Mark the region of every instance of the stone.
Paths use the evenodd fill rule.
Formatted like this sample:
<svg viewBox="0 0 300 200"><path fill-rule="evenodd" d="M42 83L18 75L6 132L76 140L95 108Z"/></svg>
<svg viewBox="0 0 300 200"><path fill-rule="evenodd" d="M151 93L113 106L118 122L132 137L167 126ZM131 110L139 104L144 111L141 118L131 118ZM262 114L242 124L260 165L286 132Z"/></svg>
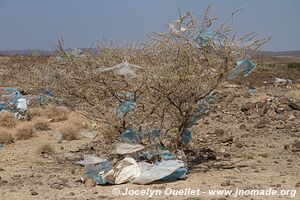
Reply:
<svg viewBox="0 0 300 200"><path fill-rule="evenodd" d="M88 187L94 187L96 184L94 180L90 177L87 177L85 180L85 185Z"/></svg>
<svg viewBox="0 0 300 200"><path fill-rule="evenodd" d="M226 181L221 182L221 186L229 186L231 182L229 181L231 180L224 180Z"/></svg>

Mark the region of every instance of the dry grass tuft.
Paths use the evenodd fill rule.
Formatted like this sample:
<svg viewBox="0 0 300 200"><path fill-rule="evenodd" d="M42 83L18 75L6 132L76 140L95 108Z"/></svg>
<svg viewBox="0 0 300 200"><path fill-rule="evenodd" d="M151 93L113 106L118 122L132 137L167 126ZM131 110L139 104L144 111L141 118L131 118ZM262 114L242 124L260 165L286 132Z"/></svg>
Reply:
<svg viewBox="0 0 300 200"><path fill-rule="evenodd" d="M12 113L6 112L1 112L0 115L0 125L1 127L12 128L16 126L17 122L16 118L15 117Z"/></svg>
<svg viewBox="0 0 300 200"><path fill-rule="evenodd" d="M25 140L29 139L33 137L35 133L35 131L34 127L32 123L23 123L21 126L17 127L15 134L15 138L18 140Z"/></svg>
<svg viewBox="0 0 300 200"><path fill-rule="evenodd" d="M37 153L40 154L53 154L54 152L53 148L48 144L44 144L38 148Z"/></svg>
<svg viewBox="0 0 300 200"><path fill-rule="evenodd" d="M68 109L64 107L60 107L59 105L59 107L47 106L45 110L46 116L49 119L53 119L50 121L55 122L64 121L68 119L69 111Z"/></svg>
<svg viewBox="0 0 300 200"><path fill-rule="evenodd" d="M50 106L46 106L44 107L40 107L30 108L29 110L29 114L32 119L38 117L44 117L50 119L51 119L52 122L55 122L64 121L68 119L69 111L67 108L59 106L59 107Z"/></svg>
<svg viewBox="0 0 300 200"><path fill-rule="evenodd" d="M11 133L7 130L3 129L0 129L0 144L9 144L14 142L14 140Z"/></svg>
<svg viewBox="0 0 300 200"><path fill-rule="evenodd" d="M69 125L62 126L60 129L61 134L62 133L63 140L68 140L68 141L72 140L76 140L79 139L79 133L80 129L77 127L71 124L67 124Z"/></svg>
<svg viewBox="0 0 300 200"><path fill-rule="evenodd" d="M32 123L34 123L34 127L36 130L43 131L51 130L50 124L48 120L43 118L38 118L37 120Z"/></svg>

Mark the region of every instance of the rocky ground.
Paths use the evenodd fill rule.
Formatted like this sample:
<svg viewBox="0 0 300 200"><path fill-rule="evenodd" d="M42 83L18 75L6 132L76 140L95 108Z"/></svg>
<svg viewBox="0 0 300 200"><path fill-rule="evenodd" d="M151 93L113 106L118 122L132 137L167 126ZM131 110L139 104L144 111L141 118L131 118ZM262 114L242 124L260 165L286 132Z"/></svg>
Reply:
<svg viewBox="0 0 300 200"><path fill-rule="evenodd" d="M50 121L50 130L37 131L34 136L28 139L16 140L12 143L3 145L0 149L0 199L138 199L143 198L148 199L185 199L189 200L206 199L300 199L300 121L299 98L300 90L297 84L279 86L269 83L255 85L253 81L251 85L255 87L256 91L252 93L247 93L247 88L239 83L226 83L218 91L216 102L209 108L209 112L193 129L194 137L189 147L185 151L188 159L189 171L185 179L172 182L159 182L148 185L139 185L129 184L89 187L81 182L80 178L84 171L83 167L75 165L75 161L82 159L85 154L93 154L109 156L112 145L107 136L98 129L97 136L93 138L81 137L75 140L57 140L57 130L69 123L86 123L86 119L75 113L70 112L67 120ZM248 190L252 189L297 190L295 197L291 195L283 196L255 196L247 195L236 197L229 195L212 196L207 193L211 189L229 189L236 190L237 188ZM122 192L126 192L126 188L137 190L148 189L165 191L168 187L174 190L181 190L187 188L200 189L200 195L192 196L185 195L179 196L166 195L146 196L114 195L112 192L118 189ZM298 100L292 105L287 99L291 96ZM14 129L7 129L14 133Z"/></svg>

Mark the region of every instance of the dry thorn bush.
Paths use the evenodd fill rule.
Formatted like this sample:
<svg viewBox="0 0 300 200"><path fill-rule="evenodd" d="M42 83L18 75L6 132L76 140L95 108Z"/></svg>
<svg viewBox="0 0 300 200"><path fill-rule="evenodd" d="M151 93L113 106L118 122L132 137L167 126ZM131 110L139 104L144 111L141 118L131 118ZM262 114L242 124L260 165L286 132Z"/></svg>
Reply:
<svg viewBox="0 0 300 200"><path fill-rule="evenodd" d="M2 128L0 128L0 144L9 144L14 142L14 140L10 131Z"/></svg>
<svg viewBox="0 0 300 200"><path fill-rule="evenodd" d="M185 130L191 127L191 121L200 102L206 100L218 87L225 79L230 70L234 68L236 61L251 58L251 54L269 39L256 40L256 35L252 33L239 37L231 33L232 21L236 11L225 22L215 29L212 25L216 18L209 17L210 8L207 8L200 21L189 12L183 15L180 14L179 19L170 24L168 33L153 33L144 44L136 44L105 42L99 45L97 53L89 52L76 56L69 54L64 48L64 42L63 38L58 42L57 55L63 58L65 62L49 61L52 71L48 76L53 84L51 90L59 96L63 103L76 112L83 110L87 117L109 125L112 134L120 135L125 130L129 128L140 133L150 133L154 130L158 130L164 139L160 143L173 144L167 148L177 149L182 147L182 138ZM119 74L109 68L124 61L139 66L135 74ZM131 109L116 115L116 109L125 102L134 104Z"/></svg>
<svg viewBox="0 0 300 200"><path fill-rule="evenodd" d="M35 130L33 124L29 122L25 122L23 123L19 126L16 129L14 137L18 140L26 140L32 138L35 134Z"/></svg>
<svg viewBox="0 0 300 200"><path fill-rule="evenodd" d="M65 124L64 126L60 127L60 129L59 130L62 135L62 139L65 140L69 141L74 140L78 140L80 137L80 129L78 127L74 126L71 124Z"/></svg>
<svg viewBox="0 0 300 200"><path fill-rule="evenodd" d="M30 115L30 118L44 117L48 119L51 119L51 122L55 122L64 121L68 119L69 112L67 108L59 106L56 107L51 105L46 105L48 106L38 107L34 107L29 109L29 111L28 115Z"/></svg>
<svg viewBox="0 0 300 200"><path fill-rule="evenodd" d="M0 127L12 128L16 126L17 125L17 121L15 117L12 113L6 112L0 112Z"/></svg>
<svg viewBox="0 0 300 200"><path fill-rule="evenodd" d="M33 123L35 129L39 131L44 131L51 130L51 129L50 125L49 120L48 120L44 118L37 118Z"/></svg>

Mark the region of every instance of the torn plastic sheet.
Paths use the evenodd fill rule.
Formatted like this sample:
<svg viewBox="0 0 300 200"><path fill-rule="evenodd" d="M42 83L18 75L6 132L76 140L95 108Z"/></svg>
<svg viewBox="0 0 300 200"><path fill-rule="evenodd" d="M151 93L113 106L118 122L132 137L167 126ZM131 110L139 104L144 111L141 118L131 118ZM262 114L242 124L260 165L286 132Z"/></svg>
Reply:
<svg viewBox="0 0 300 200"><path fill-rule="evenodd" d="M127 113L135 108L136 104L137 103L132 100L128 100L123 102L118 106L118 107L113 110L113 113L119 117L121 117L126 113Z"/></svg>
<svg viewBox="0 0 300 200"><path fill-rule="evenodd" d="M167 181L171 181L182 178L187 174L187 169L186 167L182 167L177 169L173 172L173 173L161 179L162 180Z"/></svg>
<svg viewBox="0 0 300 200"><path fill-rule="evenodd" d="M160 180L167 177L177 170L178 169L184 167L184 163L182 161L178 160L168 160L160 162L159 162L155 164L149 164L145 162L139 162L138 165L141 170L140 175L135 178L132 182L132 183L139 184L148 184L154 181L159 180Z"/></svg>
<svg viewBox="0 0 300 200"><path fill-rule="evenodd" d="M212 33L210 32L201 31L199 35L197 36L196 41L199 46L204 46L208 45L212 38Z"/></svg>
<svg viewBox="0 0 300 200"><path fill-rule="evenodd" d="M139 176L140 176L141 172L141 170L137 163L134 159L130 157L126 157L115 165L112 170L111 170L106 174L104 176L108 183L115 184L120 184L128 182L134 179Z"/></svg>
<svg viewBox="0 0 300 200"><path fill-rule="evenodd" d="M185 145L189 143L192 138L192 134L190 130L186 129L184 129L182 136L182 143Z"/></svg>
<svg viewBox="0 0 300 200"><path fill-rule="evenodd" d="M106 159L104 158L92 155L86 155L82 161L77 161L76 164L85 165L93 165L106 161Z"/></svg>
<svg viewBox="0 0 300 200"><path fill-rule="evenodd" d="M190 119L189 120L186 128L190 128L196 124L199 119L201 119L201 118L205 112L205 109L207 105L211 103L215 100L215 95L214 97L213 92L211 92L203 99L199 101L197 107L194 112Z"/></svg>
<svg viewBox="0 0 300 200"><path fill-rule="evenodd" d="M241 74L243 74L245 77L250 75L252 71L256 68L257 64L254 63L248 60L241 60L243 61L239 61L236 63L236 67L235 70L228 74L227 77L228 80L232 80L236 78Z"/></svg>
<svg viewBox="0 0 300 200"><path fill-rule="evenodd" d="M279 78L275 77L275 81L273 81L277 84L288 84L292 83L292 80L291 79L287 79Z"/></svg>
<svg viewBox="0 0 300 200"><path fill-rule="evenodd" d="M97 70L99 72L105 72L112 71L117 75L131 76L135 76L138 69L141 69L141 67L133 64L131 64L126 61L123 62L118 64L112 67L105 68L103 67Z"/></svg>
<svg viewBox="0 0 300 200"><path fill-rule="evenodd" d="M122 132L121 139L124 141L122 142L134 143L138 143L140 141L140 137L139 134L134 131L133 130L133 129L128 128L126 129Z"/></svg>
<svg viewBox="0 0 300 200"><path fill-rule="evenodd" d="M157 151L147 151L143 152L140 154L139 155L139 159L142 160L148 160L152 162L155 162L163 160L170 160L174 159L174 156L170 151L166 150L161 150Z"/></svg>
<svg viewBox="0 0 300 200"><path fill-rule="evenodd" d="M15 113L24 113L27 109L28 104L27 100L23 96L16 88L0 88L0 111L3 110L9 111Z"/></svg>
<svg viewBox="0 0 300 200"><path fill-rule="evenodd" d="M83 180L87 178L87 177L91 177L98 185L103 185L107 184L107 180L102 176L107 173L113 168L111 163L108 161L103 161L103 162L96 164L91 164L85 165L85 172L83 176L82 177Z"/></svg>
<svg viewBox="0 0 300 200"><path fill-rule="evenodd" d="M121 155L133 153L141 150L145 148L145 146L138 144L134 144L122 143L118 143L116 146L116 152Z"/></svg>
<svg viewBox="0 0 300 200"><path fill-rule="evenodd" d="M182 33L188 30L186 29L188 28L185 28L181 26L182 22L182 20L175 20L175 21L169 24L169 28L172 33L177 34L177 35Z"/></svg>
<svg viewBox="0 0 300 200"><path fill-rule="evenodd" d="M50 97L54 97L54 95L51 91L47 89L43 89L41 93L41 94L36 97L36 101L38 104L39 105L43 105L46 99L46 98Z"/></svg>

